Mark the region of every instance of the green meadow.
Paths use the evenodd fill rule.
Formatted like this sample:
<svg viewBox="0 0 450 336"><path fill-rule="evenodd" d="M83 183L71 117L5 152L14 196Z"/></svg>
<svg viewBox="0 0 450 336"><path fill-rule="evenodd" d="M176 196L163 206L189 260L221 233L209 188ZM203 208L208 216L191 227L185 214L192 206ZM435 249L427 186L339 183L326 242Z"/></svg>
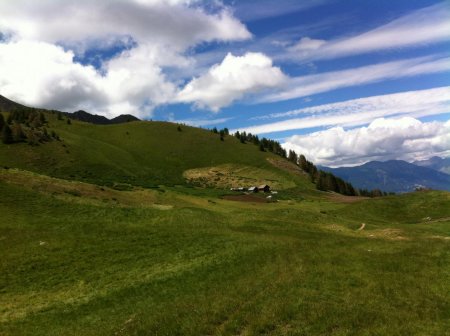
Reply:
<svg viewBox="0 0 450 336"><path fill-rule="evenodd" d="M306 175L281 162L280 158L229 136L223 141L209 131L182 126L181 132L171 123L138 122L109 126L97 126L74 121L70 125L49 114L49 128L57 131L62 140L31 147L25 143L0 146L0 335L438 335L449 335L450 324L450 193L431 191L371 199L344 196L317 191ZM224 199L230 192L225 183L267 181L279 186L276 202L246 202ZM201 183L191 183L186 180L187 171L199 178Z"/></svg>

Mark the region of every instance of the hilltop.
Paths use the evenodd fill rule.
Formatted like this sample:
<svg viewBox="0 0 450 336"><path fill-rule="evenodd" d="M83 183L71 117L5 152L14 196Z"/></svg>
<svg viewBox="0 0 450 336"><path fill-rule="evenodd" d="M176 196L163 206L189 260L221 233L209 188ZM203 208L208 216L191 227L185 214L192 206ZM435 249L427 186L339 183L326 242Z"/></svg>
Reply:
<svg viewBox="0 0 450 336"><path fill-rule="evenodd" d="M232 135L222 136L207 130L165 122L158 122L134 120L122 123L115 122L128 120L126 116L115 118L105 126L72 119L73 115L62 114L57 111L43 111L46 133L56 133L61 140L46 142L38 146L29 146L26 142L0 147L0 157L3 166L15 167L65 179L85 181L99 184L112 185L116 183L145 186L186 184L218 186L228 188L241 181L246 186L268 183L284 188L299 186L308 191L315 187L298 167L289 168L296 170L298 174L291 174L289 169L279 164L281 158L269 151L263 151L251 143L244 143ZM86 120L86 112L77 112L76 116ZM194 171L201 168L210 170Z"/></svg>
<svg viewBox="0 0 450 336"><path fill-rule="evenodd" d="M66 116L73 119L94 124L104 125L113 124L117 124L129 122L134 121L140 121L137 117L127 114L128 115L121 115L116 117L112 119L109 119L103 116L92 114L82 110L71 113L66 113Z"/></svg>

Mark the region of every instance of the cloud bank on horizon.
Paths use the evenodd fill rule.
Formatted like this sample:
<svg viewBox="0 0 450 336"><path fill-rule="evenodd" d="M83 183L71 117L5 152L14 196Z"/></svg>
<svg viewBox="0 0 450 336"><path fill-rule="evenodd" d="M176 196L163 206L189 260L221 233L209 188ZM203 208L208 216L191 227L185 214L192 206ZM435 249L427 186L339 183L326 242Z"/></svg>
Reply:
<svg viewBox="0 0 450 336"><path fill-rule="evenodd" d="M176 0L89 1L61 0L0 1L0 94L24 104L68 111L82 109L109 117L125 114L189 123L196 126L227 127L284 139L284 147L302 152L318 164L352 165L378 159L402 158L411 161L437 155L450 156L449 124L450 114L450 88L448 78L450 67L450 8L445 1L425 0L420 5L404 2L375 5L354 0L342 2L322 0L272 2L268 0L237 2L232 1Z"/></svg>

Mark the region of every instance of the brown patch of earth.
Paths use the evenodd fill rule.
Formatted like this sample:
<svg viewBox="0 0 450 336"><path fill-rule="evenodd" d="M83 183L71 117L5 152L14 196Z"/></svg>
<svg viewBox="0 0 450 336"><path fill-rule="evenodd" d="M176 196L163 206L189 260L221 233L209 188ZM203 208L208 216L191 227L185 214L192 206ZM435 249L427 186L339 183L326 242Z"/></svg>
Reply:
<svg viewBox="0 0 450 336"><path fill-rule="evenodd" d="M259 197L251 194L246 194L242 195L229 195L223 196L223 199L227 200L244 202L261 203L267 203L267 200L264 198Z"/></svg>
<svg viewBox="0 0 450 336"><path fill-rule="evenodd" d="M370 199L369 197L353 196L349 196L338 194L339 193L330 192L329 194L328 192L327 198L333 201L335 201L343 203L353 203L358 202L364 200Z"/></svg>

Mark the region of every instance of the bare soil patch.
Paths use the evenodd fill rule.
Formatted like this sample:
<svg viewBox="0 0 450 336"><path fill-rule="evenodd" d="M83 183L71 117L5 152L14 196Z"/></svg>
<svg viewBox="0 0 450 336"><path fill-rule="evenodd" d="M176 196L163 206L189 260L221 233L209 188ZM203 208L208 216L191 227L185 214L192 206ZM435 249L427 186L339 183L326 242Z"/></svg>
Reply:
<svg viewBox="0 0 450 336"><path fill-rule="evenodd" d="M250 194L245 194L243 195L229 195L223 196L223 199L234 201L246 202L259 203L267 203L267 200L263 198Z"/></svg>
<svg viewBox="0 0 450 336"><path fill-rule="evenodd" d="M339 194L332 192L327 195L330 200L345 203L353 203L368 199L369 199L369 197L353 196L348 196Z"/></svg>

